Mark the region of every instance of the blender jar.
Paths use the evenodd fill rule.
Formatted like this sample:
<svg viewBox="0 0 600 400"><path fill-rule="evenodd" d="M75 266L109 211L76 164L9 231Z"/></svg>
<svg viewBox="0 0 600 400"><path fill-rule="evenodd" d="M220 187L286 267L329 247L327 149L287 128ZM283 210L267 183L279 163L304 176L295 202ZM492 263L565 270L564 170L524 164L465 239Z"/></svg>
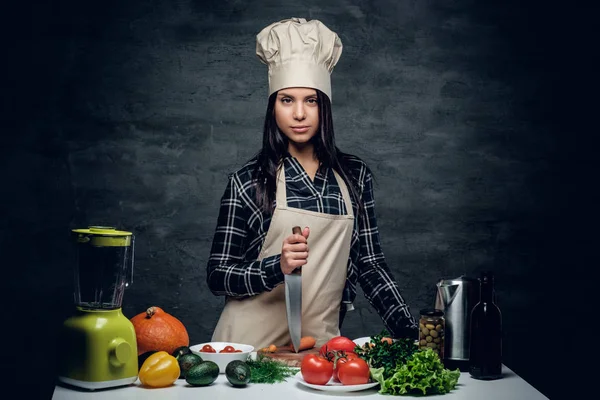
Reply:
<svg viewBox="0 0 600 400"><path fill-rule="evenodd" d="M97 309L106 310L117 309L121 307L125 288L132 282L134 253L134 237L131 232L119 231L112 227L92 226L87 229L74 229L73 232L76 236L77 254L77 262L75 272L75 284L74 299L76 306L86 309Z"/></svg>

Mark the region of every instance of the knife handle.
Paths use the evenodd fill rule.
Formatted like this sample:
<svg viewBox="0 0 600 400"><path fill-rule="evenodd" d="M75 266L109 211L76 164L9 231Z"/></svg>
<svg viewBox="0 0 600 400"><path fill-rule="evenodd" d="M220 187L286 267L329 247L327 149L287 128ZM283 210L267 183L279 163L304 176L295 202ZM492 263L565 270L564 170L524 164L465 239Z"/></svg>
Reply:
<svg viewBox="0 0 600 400"><path fill-rule="evenodd" d="M302 230L300 226L294 226L292 229L292 233L295 234L302 234ZM302 274L301 273L301 267L297 267L294 271L291 272L291 274L298 275Z"/></svg>

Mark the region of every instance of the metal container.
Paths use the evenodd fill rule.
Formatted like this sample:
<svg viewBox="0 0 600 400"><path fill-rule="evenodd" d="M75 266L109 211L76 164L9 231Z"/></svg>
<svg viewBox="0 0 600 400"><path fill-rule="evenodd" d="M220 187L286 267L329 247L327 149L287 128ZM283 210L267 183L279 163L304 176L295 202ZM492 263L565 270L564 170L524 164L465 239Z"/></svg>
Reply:
<svg viewBox="0 0 600 400"><path fill-rule="evenodd" d="M468 277L464 275L454 279L442 279L436 284L437 288L437 292L435 302L435 308L444 311L445 319L445 338L444 359L462 369L468 368L470 339L470 318L472 309L479 300L478 279Z"/></svg>

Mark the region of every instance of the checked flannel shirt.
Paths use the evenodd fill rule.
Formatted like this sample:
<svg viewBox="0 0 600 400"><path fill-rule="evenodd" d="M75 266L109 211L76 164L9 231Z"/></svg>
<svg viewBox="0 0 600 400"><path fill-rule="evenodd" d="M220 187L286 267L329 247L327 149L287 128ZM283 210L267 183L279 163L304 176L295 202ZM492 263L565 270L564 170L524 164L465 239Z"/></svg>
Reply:
<svg viewBox="0 0 600 400"><path fill-rule="evenodd" d="M280 266L280 255L271 256L258 261L259 254L271 221L271 215L260 210L255 201L255 185L251 179L257 162L251 161L231 175L222 198L210 256L207 265L207 283L213 294L240 298L256 295L273 289L285 281ZM368 301L376 310L390 333L395 337L417 337L417 324L410 312L388 267L381 249L374 208L372 176L364 162L358 158L352 157L350 164L355 177L359 178L359 192L362 197L366 218L355 219L347 270L347 276L341 304L341 317L349 310L353 309L352 303L356 296L358 283ZM317 172L313 182L296 159L288 156L284 161L288 206L313 211L338 215L346 212L344 202L332 170L328 168L325 173ZM357 205L353 202L354 215L357 215Z"/></svg>

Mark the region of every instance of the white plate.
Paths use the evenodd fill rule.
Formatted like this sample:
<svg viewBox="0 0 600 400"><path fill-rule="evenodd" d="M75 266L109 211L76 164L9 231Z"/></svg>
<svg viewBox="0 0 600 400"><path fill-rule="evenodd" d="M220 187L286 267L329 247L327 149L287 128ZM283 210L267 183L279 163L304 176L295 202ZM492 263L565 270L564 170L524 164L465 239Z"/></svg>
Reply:
<svg viewBox="0 0 600 400"><path fill-rule="evenodd" d="M368 343L371 339L371 337L361 337L353 340L357 346L361 346L366 343Z"/></svg>
<svg viewBox="0 0 600 400"><path fill-rule="evenodd" d="M376 386L380 383L374 382L358 385L343 385L339 382L334 382L333 378L325 385L319 385L307 383L303 378L300 370L295 376L298 382L305 386L315 389L325 391L348 392L365 390Z"/></svg>
<svg viewBox="0 0 600 400"><path fill-rule="evenodd" d="M356 345L361 346L366 343L370 342L371 338L372 337L363 337L352 340L354 341ZM419 345L419 341L417 340L415 340L415 345ZM395 341L396 341L396 339L392 339Z"/></svg>

